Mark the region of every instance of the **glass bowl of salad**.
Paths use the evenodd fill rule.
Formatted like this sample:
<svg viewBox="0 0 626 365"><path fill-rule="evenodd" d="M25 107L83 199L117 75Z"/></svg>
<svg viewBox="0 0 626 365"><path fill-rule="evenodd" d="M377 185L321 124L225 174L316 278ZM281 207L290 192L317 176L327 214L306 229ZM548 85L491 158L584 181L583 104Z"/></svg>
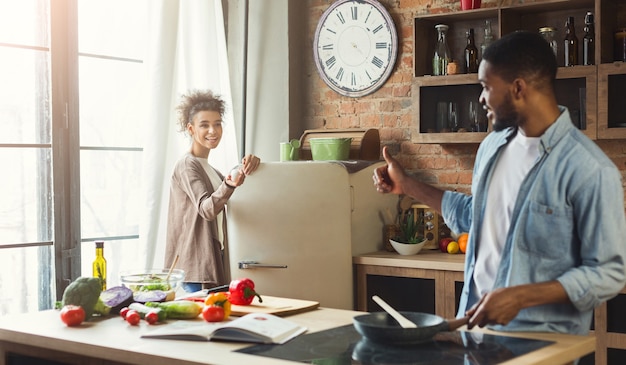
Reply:
<svg viewBox="0 0 626 365"><path fill-rule="evenodd" d="M135 293L145 292L146 294L157 291L174 294L179 286L180 286L185 276L184 270L180 269L173 269L170 274L170 269L155 269L133 270L124 271L120 273L120 281L122 285L129 288Z"/></svg>

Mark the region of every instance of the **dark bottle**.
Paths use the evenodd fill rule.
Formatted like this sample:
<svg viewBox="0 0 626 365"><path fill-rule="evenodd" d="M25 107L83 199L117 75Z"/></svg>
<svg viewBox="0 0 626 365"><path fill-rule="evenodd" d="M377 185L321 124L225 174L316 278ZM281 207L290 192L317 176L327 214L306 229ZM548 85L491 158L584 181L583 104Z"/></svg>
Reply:
<svg viewBox="0 0 626 365"><path fill-rule="evenodd" d="M587 12L585 18L585 25L584 29L585 33L583 40L583 65L594 65L595 61L595 44L594 39L595 35L594 24L594 18L592 12Z"/></svg>
<svg viewBox="0 0 626 365"><path fill-rule="evenodd" d="M471 27L467 33L466 31L467 39L467 44L465 48L464 53L465 73L478 73L478 50L475 45L474 38L474 31Z"/></svg>
<svg viewBox="0 0 626 365"><path fill-rule="evenodd" d="M104 242L98 241L96 244L96 256L93 262L92 266L93 274L92 272L93 277L100 278L102 285L102 290L106 290L106 260L103 253L103 246Z"/></svg>
<svg viewBox="0 0 626 365"><path fill-rule="evenodd" d="M578 40L575 34L574 17L568 17L566 24L566 34L564 42L564 46L565 66L574 66L578 64Z"/></svg>

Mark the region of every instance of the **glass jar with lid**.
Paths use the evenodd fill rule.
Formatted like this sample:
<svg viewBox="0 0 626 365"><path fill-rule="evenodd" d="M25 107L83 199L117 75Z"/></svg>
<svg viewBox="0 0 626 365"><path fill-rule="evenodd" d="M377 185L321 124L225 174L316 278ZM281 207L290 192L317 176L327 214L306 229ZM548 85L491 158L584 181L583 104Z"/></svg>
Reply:
<svg viewBox="0 0 626 365"><path fill-rule="evenodd" d="M448 25L442 24L435 25L438 35L433 58L433 75L436 76L447 75L447 68L448 64L451 60L451 53L447 43L446 34L449 28Z"/></svg>
<svg viewBox="0 0 626 365"><path fill-rule="evenodd" d="M556 58L557 56L558 48L558 44L556 39L555 38L556 32L556 28L547 26L539 28L539 32L542 36L550 45L552 49L555 56Z"/></svg>

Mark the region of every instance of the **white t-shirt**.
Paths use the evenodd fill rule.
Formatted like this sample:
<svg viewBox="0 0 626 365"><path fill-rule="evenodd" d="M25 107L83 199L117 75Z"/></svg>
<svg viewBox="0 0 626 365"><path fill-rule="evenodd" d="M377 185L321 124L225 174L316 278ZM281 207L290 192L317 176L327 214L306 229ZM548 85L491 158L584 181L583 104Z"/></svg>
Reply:
<svg viewBox="0 0 626 365"><path fill-rule="evenodd" d="M473 274L474 278L475 292L479 297L492 290L511 220L511 215L514 208L521 183L538 159L540 137L526 137L520 129L512 141L504 148L496 163L492 178L489 184L484 218L481 229L480 240L476 245L476 260L475 269Z"/></svg>
<svg viewBox="0 0 626 365"><path fill-rule="evenodd" d="M213 168L209 164L207 159L196 157L196 158L201 164L208 176L211 182L214 191L218 189L222 182L221 178ZM218 237L221 245L222 251L224 248L224 241L222 225L223 223L223 211L218 214L216 219L217 223L218 231Z"/></svg>

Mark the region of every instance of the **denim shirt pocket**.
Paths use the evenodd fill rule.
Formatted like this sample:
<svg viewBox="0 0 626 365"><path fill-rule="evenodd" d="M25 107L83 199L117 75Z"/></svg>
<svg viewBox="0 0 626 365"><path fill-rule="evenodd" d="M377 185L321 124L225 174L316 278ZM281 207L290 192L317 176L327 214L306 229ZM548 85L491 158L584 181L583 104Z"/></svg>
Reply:
<svg viewBox="0 0 626 365"><path fill-rule="evenodd" d="M563 205L557 206L551 206L540 203L536 201L530 200L527 207L526 222L523 226L523 239L518 241L519 248L533 255L545 258L556 259L562 259L568 256L571 249L571 245L574 230L573 223L573 210Z"/></svg>

